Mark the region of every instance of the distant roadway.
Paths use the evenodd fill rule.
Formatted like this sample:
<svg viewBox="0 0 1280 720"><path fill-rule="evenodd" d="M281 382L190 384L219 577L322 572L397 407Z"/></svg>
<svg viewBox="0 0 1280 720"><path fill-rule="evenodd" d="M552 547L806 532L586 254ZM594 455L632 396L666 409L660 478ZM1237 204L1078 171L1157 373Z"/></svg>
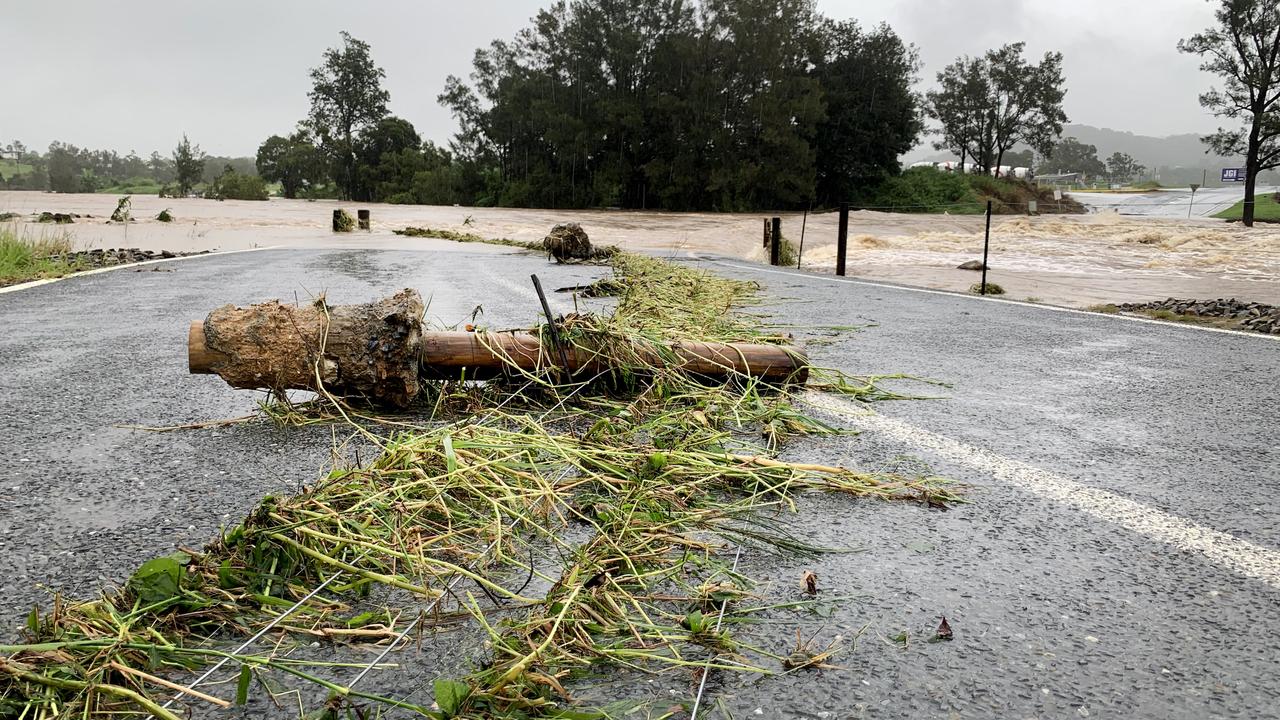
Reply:
<svg viewBox="0 0 1280 720"><path fill-rule="evenodd" d="M1194 193L1194 205L1190 188L1171 189L1142 193L1091 193L1087 192L1069 193L1071 197L1080 202L1093 211L1113 210L1122 215L1138 215L1152 217L1187 218L1190 211L1190 217L1210 217L1231 207L1243 199L1244 189L1240 186L1203 188ZM1280 189L1275 186L1259 186L1255 194L1273 193Z"/></svg>

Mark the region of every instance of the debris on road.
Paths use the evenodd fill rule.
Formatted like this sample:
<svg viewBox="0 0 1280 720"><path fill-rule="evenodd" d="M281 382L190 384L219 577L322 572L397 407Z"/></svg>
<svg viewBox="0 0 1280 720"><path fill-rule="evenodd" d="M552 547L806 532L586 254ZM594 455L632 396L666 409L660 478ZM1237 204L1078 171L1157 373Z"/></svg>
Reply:
<svg viewBox="0 0 1280 720"><path fill-rule="evenodd" d="M818 577L816 573L806 570L803 574L802 579L802 583L806 594L813 596L818 593L817 583Z"/></svg>
<svg viewBox="0 0 1280 720"><path fill-rule="evenodd" d="M948 641L953 639L953 632L948 621L944 615L937 629L935 636L936 640L941 640Z"/></svg>
<svg viewBox="0 0 1280 720"><path fill-rule="evenodd" d="M407 289L389 298L361 305L329 306L323 298L302 307L273 301L242 308L229 305L213 310L205 320L191 323L188 335L189 372L218 375L235 388L324 390L336 396L403 408L409 406L419 394L419 376L437 379L484 379L513 372L564 372L571 379L640 373L660 367L707 377L748 376L776 383L806 381L809 372L804 352L774 344L709 342L686 339L660 344L637 337L619 337L601 317L573 314L556 322L564 346L553 348L551 336L539 328L531 332L424 332L421 320L424 307L418 292Z"/></svg>
<svg viewBox="0 0 1280 720"><path fill-rule="evenodd" d="M838 635L823 650L815 650L813 646L815 638L811 637L807 640L802 640L801 631L796 629L796 644L793 650L783 661L784 668L791 670L810 668L815 669L825 669L836 668L827 662L841 650L842 636Z"/></svg>
<svg viewBox="0 0 1280 720"><path fill-rule="evenodd" d="M487 238L474 233L460 232L444 229L425 227L408 227L392 231L397 235L409 237L424 237L448 240L456 242L490 244L523 248L523 249L539 251L543 249L540 243L518 241L505 238Z"/></svg>
<svg viewBox="0 0 1280 720"><path fill-rule="evenodd" d="M619 251L613 246L593 247L585 230L577 223L557 224L543 240L543 247L548 255L560 263L579 261L608 259Z"/></svg>
<svg viewBox="0 0 1280 720"><path fill-rule="evenodd" d="M149 561L130 582L90 602L55 602L51 612L32 611L22 645L5 646L0 657L0 714L91 716L138 711L173 720L219 698L212 687L236 687L235 704L244 706L251 688L315 682L329 691L329 712L362 716L385 709L448 717L606 718L576 704L582 684L605 672L653 678L666 674L744 672L767 676L785 669L822 668L840 648L840 636L819 652L796 631L796 649L784 657L734 638L752 628L751 617L798 606L785 597L775 606L741 603L755 585L724 557L729 552L820 553L797 539L777 513L796 510L795 497L808 491L910 503L924 492L958 500L948 481L782 460L778 451L790 435L833 435L840 431L793 408L787 387L744 375L739 383L712 382L685 369L677 347L763 345L782 350L799 369L804 356L785 347L789 338L760 328L754 318L728 311L751 302L757 286L653 259L621 254L613 259L615 279L625 287L611 316L566 318L561 331L573 349L625 370L611 387L559 373L546 357L532 370L505 354L508 373L486 384L431 381L407 371L429 334L420 327L421 301L412 290L366 305L287 307L278 303L217 309L199 328L202 340L192 361L243 365L229 373L248 382L304 382L309 357L320 404L380 449L375 459L333 471L293 497L269 497L205 548ZM433 681L436 707L355 687L368 672L397 672L379 660L443 617L469 617L484 639L485 661ZM359 414L328 390L327 382L357 382L361 393L403 401L415 381L435 399L426 420ZM340 664L292 652L314 638L382 648L374 663L331 682L319 674ZM816 370L818 388L866 399L897 397L877 387L878 379ZM213 642L230 634L251 638L231 655ZM485 598L451 590L463 579L480 588ZM344 363L374 361L352 380ZM533 590L504 580L538 576ZM707 607L717 604L725 615L710 624Z"/></svg>

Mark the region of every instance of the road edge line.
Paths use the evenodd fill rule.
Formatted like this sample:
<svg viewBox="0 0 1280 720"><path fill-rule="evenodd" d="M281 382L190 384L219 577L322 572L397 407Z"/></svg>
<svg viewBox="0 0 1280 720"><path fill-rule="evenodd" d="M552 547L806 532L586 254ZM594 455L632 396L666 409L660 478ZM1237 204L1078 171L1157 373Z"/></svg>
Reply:
<svg viewBox="0 0 1280 720"><path fill-rule="evenodd" d="M54 283L59 281L125 269L170 262L220 256L250 252L278 249L284 246L269 246L223 251L218 251L167 258L161 258L96 268L72 273L58 277L40 279L0 288L0 294L5 294L33 288Z"/></svg>

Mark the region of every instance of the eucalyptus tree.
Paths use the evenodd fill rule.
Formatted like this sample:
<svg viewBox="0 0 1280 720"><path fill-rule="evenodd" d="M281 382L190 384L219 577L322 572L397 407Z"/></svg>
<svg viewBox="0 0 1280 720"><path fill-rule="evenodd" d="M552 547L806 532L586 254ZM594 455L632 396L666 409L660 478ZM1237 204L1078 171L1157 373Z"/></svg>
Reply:
<svg viewBox="0 0 1280 720"><path fill-rule="evenodd" d="M821 27L821 49L813 73L821 88L826 116L817 124L816 147L817 198L821 204L832 204L855 197L869 185L877 184L887 175L895 175L900 169L898 158L913 148L923 128L921 98L912 88L920 65L917 48L906 43L885 23L865 31L854 21L838 22L827 20Z"/></svg>
<svg viewBox="0 0 1280 720"><path fill-rule="evenodd" d="M941 124L935 148L952 150L964 160L972 156L984 170L1001 167L1005 153L1016 145L1022 144L1045 156L1050 153L1067 119L1062 107L1066 91L1062 74L1062 54L1046 53L1040 63L1032 64L1023 58L1025 43L1017 42L989 51L981 58L961 57L938 74L939 89L927 94L927 109L930 117Z"/></svg>
<svg viewBox="0 0 1280 720"><path fill-rule="evenodd" d="M1178 50L1204 57L1201 69L1219 76L1223 85L1200 95L1200 103L1215 115L1240 123L1236 128L1222 128L1202 140L1217 154L1224 156L1244 156L1246 165L1245 193L1242 221L1247 226L1253 226L1255 211L1255 193L1257 177L1260 172L1280 166L1280 6L1273 0L1216 0L1216 25L1179 42Z"/></svg>
<svg viewBox="0 0 1280 720"><path fill-rule="evenodd" d="M177 184L181 195L186 196L195 185L202 181L204 173L205 155L198 145L193 145L184 133L182 140L173 152L172 161Z"/></svg>
<svg viewBox="0 0 1280 720"><path fill-rule="evenodd" d="M321 65L310 70L312 88L308 95L311 105L306 125L319 139L320 147L331 163L335 180L343 197L350 198L355 194L357 182L357 152L356 139L358 134L388 115L389 92L381 87L386 72L374 63L369 45L342 31L342 47L326 49Z"/></svg>
<svg viewBox="0 0 1280 720"><path fill-rule="evenodd" d="M1018 41L987 53L986 60L991 92L988 108L991 148L994 155L994 167L999 168L1003 163L1003 154L1017 144L1024 144L1043 154L1049 152L1060 135L1067 117L1062 107L1066 92L1062 71L1062 53L1046 52L1039 64L1031 64L1023 58L1024 43Z"/></svg>

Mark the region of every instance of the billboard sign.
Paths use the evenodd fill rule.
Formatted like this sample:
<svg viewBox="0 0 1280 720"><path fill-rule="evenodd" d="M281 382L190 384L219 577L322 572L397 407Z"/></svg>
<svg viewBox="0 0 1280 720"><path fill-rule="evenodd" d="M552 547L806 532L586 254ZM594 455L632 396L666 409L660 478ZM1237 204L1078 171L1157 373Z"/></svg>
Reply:
<svg viewBox="0 0 1280 720"><path fill-rule="evenodd" d="M1221 182L1246 182L1247 172L1245 168L1224 168L1221 172Z"/></svg>

